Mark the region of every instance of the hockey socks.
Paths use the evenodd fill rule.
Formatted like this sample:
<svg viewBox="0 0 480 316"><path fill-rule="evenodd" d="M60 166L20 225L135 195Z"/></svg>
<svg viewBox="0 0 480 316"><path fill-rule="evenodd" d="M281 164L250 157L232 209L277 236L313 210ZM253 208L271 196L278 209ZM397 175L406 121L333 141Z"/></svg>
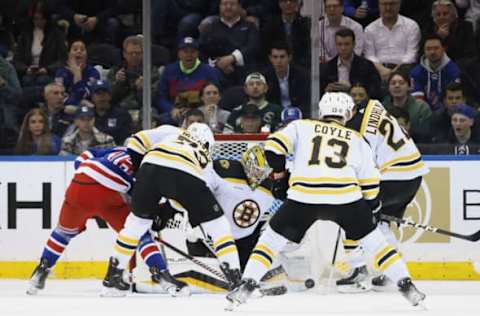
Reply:
<svg viewBox="0 0 480 316"><path fill-rule="evenodd" d="M78 230L70 230L57 226L52 232L46 244L41 257L41 260L46 259L48 267L49 268L53 267L62 254L65 249L68 245L71 239L75 237L78 233Z"/></svg>
<svg viewBox="0 0 480 316"><path fill-rule="evenodd" d="M378 228L377 228L359 241L366 253L374 257L374 266L389 278L397 284L399 280L410 277L406 264L401 258L400 255L394 247L386 242L385 238Z"/></svg>
<svg viewBox="0 0 480 316"><path fill-rule="evenodd" d="M123 270L126 268L129 261L132 256L137 248L141 237L148 231L151 226L153 221L149 219L140 218L132 213L130 213L127 218L124 227L120 232L117 237L114 248L113 255L118 261L117 269Z"/></svg>
<svg viewBox="0 0 480 316"><path fill-rule="evenodd" d="M207 234L212 237L214 251L216 255L220 262L228 263L228 267L231 269L240 269L239 257L237 248L230 229L230 225L228 221L224 215L220 217L215 219L201 224Z"/></svg>
<svg viewBox="0 0 480 316"><path fill-rule="evenodd" d="M342 242L346 256L345 260L349 265L351 269L354 269L366 265L366 263L363 256L363 252L361 248L358 241L348 239L344 239Z"/></svg>
<svg viewBox="0 0 480 316"><path fill-rule="evenodd" d="M157 245L153 240L149 231L147 231L142 237L138 246L138 250L142 258L146 264L150 268L155 267L158 271L162 271L166 269L166 265L164 260Z"/></svg>
<svg viewBox="0 0 480 316"><path fill-rule="evenodd" d="M248 261L243 275L243 279L253 279L258 283L261 279L272 267L273 262L276 256L279 252L288 242L286 238L276 232L268 225L252 252Z"/></svg>

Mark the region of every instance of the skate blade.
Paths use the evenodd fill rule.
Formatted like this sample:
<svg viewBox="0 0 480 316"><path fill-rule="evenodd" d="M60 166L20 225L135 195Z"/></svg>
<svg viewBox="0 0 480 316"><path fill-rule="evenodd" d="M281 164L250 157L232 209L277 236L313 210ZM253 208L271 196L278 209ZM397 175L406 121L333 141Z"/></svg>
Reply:
<svg viewBox="0 0 480 316"><path fill-rule="evenodd" d="M172 286L167 289L167 292L173 297L187 297L191 295L191 292L189 287L187 286L184 287L179 290L177 290L177 288Z"/></svg>
<svg viewBox="0 0 480 316"><path fill-rule="evenodd" d="M344 294L353 294L364 293L369 291L372 290L372 286L367 282L355 282L357 283L346 285L337 285L337 292Z"/></svg>
<svg viewBox="0 0 480 316"><path fill-rule="evenodd" d="M240 304L241 303L230 301L229 301L227 306L223 309L226 311L231 312L235 310Z"/></svg>
<svg viewBox="0 0 480 316"><path fill-rule="evenodd" d="M125 297L128 291L125 291L119 290L115 288L111 288L103 287L101 292L100 293L100 297Z"/></svg>
<svg viewBox="0 0 480 316"><path fill-rule="evenodd" d="M39 289L32 285L26 290L26 294L28 295L32 295L33 296L38 294Z"/></svg>

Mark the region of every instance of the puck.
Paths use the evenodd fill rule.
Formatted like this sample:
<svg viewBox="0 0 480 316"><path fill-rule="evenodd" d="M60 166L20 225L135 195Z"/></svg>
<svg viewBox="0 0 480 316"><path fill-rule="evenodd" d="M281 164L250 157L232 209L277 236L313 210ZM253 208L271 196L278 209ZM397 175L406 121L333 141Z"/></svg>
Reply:
<svg viewBox="0 0 480 316"><path fill-rule="evenodd" d="M315 283L313 279L307 279L305 282L305 287L308 289L313 288L315 285Z"/></svg>

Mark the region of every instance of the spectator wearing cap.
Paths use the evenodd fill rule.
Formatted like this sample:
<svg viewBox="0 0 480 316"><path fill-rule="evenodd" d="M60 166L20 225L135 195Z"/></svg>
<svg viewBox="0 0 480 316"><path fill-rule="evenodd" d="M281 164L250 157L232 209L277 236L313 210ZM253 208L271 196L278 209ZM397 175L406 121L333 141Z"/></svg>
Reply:
<svg viewBox="0 0 480 316"><path fill-rule="evenodd" d="M287 126L290 122L301 119L303 118L302 111L297 107L293 106L289 106L289 107L284 108L281 114L281 115L282 126Z"/></svg>
<svg viewBox="0 0 480 316"><path fill-rule="evenodd" d="M436 143L441 142L446 142L449 132L452 128L451 119L454 107L466 104L467 101L465 95L463 83L452 82L446 86L443 96L443 104L441 108L432 114L432 130L434 133L432 136L432 141ZM478 113L476 114L474 125L474 134L480 134L480 118Z"/></svg>
<svg viewBox="0 0 480 316"><path fill-rule="evenodd" d="M355 33L349 29L340 29L335 35L335 39L338 55L327 63L322 65L321 88L322 92L348 91L353 83L361 82L366 88L368 93L372 98L381 99L382 95L380 92L381 82L380 78L372 62L354 53L355 39Z"/></svg>
<svg viewBox="0 0 480 316"><path fill-rule="evenodd" d="M207 83L202 89L200 93L200 98L202 102L202 106L198 108L204 113L206 123L207 123L214 133L221 133L230 114L230 112L219 107L218 105L221 98L220 91L219 87L212 83Z"/></svg>
<svg viewBox="0 0 480 316"><path fill-rule="evenodd" d="M108 72L107 79L111 85L112 89L112 103L128 110L139 110L142 106L142 94L144 85L142 69L143 65L143 40L141 36L128 36L123 42L123 61L122 65L112 67ZM151 64L151 81L152 95L155 95L159 77L158 68Z"/></svg>
<svg viewBox="0 0 480 316"><path fill-rule="evenodd" d="M256 105L261 114L262 122L262 130L272 132L277 129L281 120L281 116L282 106L269 102L266 98L266 94L268 90L268 86L265 78L261 73L255 72L248 75L245 81L244 89L249 99L245 104L252 104ZM241 131L241 121L240 117L243 106L242 104L234 109L228 118L223 132L229 133Z"/></svg>
<svg viewBox="0 0 480 316"><path fill-rule="evenodd" d="M474 120L476 115L475 110L471 107L467 105L463 104L463 105L454 106L452 110L451 121L451 127L447 140L448 143L456 145L456 146L461 145L480 145L480 139L479 135L473 132Z"/></svg>
<svg viewBox="0 0 480 316"><path fill-rule="evenodd" d="M203 86L208 82L212 82L218 85L219 81L217 71L209 65L201 62L199 58L199 49L197 40L191 37L185 37L180 40L178 44L178 61L174 63L167 65L161 76L157 91L155 106L159 113L169 112L172 108L177 98L182 98L187 100L191 107L196 107L200 106L200 92Z"/></svg>
<svg viewBox="0 0 480 316"><path fill-rule="evenodd" d="M87 64L87 52L85 42L82 40L78 39L71 42L68 51L68 58L64 67L58 69L55 76L55 81L64 85L67 93L68 93L68 97L64 104L71 105L79 105L83 100L88 98L89 96L88 84L95 82L100 79L100 73L91 65Z"/></svg>
<svg viewBox="0 0 480 316"><path fill-rule="evenodd" d="M95 127L103 133L113 136L116 144L123 144L124 140L129 136L132 131L132 119L130 115L126 110L111 104L112 97L110 85L105 81L100 80L91 86L91 98L95 108Z"/></svg>
<svg viewBox="0 0 480 316"><path fill-rule="evenodd" d="M284 108L293 104L301 108L306 117L310 117L310 87L308 75L305 69L297 65L292 62L292 53L287 43L283 42L272 43L269 55L270 64L264 73L268 86L267 99L273 103L281 105Z"/></svg>
<svg viewBox="0 0 480 316"><path fill-rule="evenodd" d="M310 58L311 52L310 27L310 18L300 15L301 0L274 0L271 2L277 2L281 11L280 15L272 14L261 27L262 42L265 48L265 55L269 55L275 44L279 42L285 42L291 48L292 62L303 67L308 67L311 62Z"/></svg>
<svg viewBox="0 0 480 316"><path fill-rule="evenodd" d="M246 104L242 106L239 115L239 124L238 129L234 132L239 133L260 133L262 130L262 116L260 111L255 104Z"/></svg>
<svg viewBox="0 0 480 316"><path fill-rule="evenodd" d="M74 128L62 138L62 142L60 155L79 155L84 151L90 148L106 148L115 146L115 142L112 136L102 133L94 126L95 122L95 111L91 107L85 106L79 106L75 114Z"/></svg>
<svg viewBox="0 0 480 316"><path fill-rule="evenodd" d="M226 82L226 87L240 85L243 81L247 73L257 66L260 60L259 49L261 46L259 32L256 25L248 21L241 16L242 9L238 0L220 0L219 9L219 18L206 26L200 33L200 39L199 39L201 51L205 58L209 60L209 63L221 71L222 77Z"/></svg>

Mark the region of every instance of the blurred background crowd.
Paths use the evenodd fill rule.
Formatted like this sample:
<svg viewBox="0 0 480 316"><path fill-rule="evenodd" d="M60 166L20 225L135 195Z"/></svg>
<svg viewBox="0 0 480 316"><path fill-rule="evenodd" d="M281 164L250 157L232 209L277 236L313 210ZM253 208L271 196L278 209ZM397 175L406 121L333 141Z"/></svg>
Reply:
<svg viewBox="0 0 480 316"><path fill-rule="evenodd" d="M270 133L296 119L311 117L311 96L312 46L320 48L318 91L344 91L350 93L360 108L373 98L379 100L399 121L426 154L478 154L480 150L480 18L480 0L320 0L320 19L314 23L302 0L151 0L151 30L152 44L151 83L143 80L142 0L0 0L0 155L77 155L87 148L121 145L129 135L141 129L144 87L148 84L152 92L152 126L167 124L186 127L193 122L205 122L217 133ZM318 29L318 42L311 42L312 26Z"/></svg>

